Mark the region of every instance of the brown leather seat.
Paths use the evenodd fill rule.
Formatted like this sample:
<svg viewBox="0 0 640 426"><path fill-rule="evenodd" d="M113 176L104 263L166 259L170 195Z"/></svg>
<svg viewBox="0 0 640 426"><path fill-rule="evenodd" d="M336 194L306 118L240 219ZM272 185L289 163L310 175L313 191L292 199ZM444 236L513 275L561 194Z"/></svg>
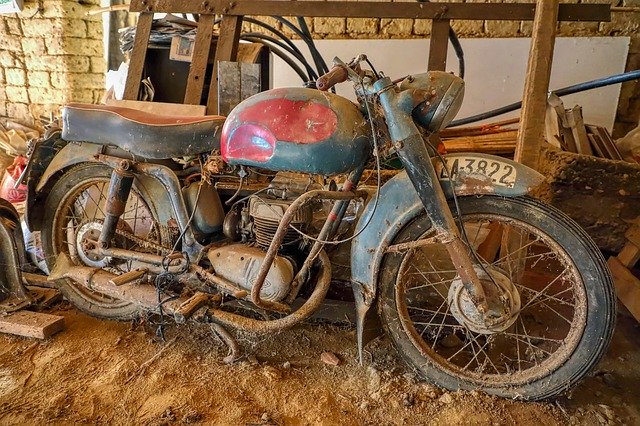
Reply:
<svg viewBox="0 0 640 426"><path fill-rule="evenodd" d="M123 107L74 103L65 106L63 110L63 139L70 141L84 141L104 145L116 146L135 155L150 159L162 159L186 156L209 152L220 147L220 132L226 117L218 116L163 116Z"/></svg>

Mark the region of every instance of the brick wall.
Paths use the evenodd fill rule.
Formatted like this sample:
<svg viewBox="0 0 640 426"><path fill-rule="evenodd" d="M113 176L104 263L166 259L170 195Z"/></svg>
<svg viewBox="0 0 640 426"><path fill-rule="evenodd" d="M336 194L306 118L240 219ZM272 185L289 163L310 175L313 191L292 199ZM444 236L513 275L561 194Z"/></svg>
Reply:
<svg viewBox="0 0 640 426"><path fill-rule="evenodd" d="M103 58L102 25L100 16L87 17L86 12L94 1L56 1L41 1L42 9L38 10L38 1L25 1L25 10L18 14L0 15L0 116L6 116L32 124L39 116L57 112L60 105L71 101L84 102L96 102L102 97L106 66Z"/></svg>

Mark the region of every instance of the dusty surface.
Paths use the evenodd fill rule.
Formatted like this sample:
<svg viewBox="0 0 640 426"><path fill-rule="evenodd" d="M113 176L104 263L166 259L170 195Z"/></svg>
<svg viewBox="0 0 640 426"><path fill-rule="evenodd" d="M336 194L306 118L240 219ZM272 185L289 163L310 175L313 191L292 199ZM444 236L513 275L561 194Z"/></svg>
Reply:
<svg viewBox="0 0 640 426"><path fill-rule="evenodd" d="M221 424L238 425L261 424L290 425L323 424L329 425L390 424L515 424L552 426L558 424L640 424L640 327L629 317L621 315L613 346L593 377L587 379L567 397L548 403L527 403L503 400L478 393L445 393L431 386L417 382L404 368L386 339L380 339L368 347L369 366L357 365L352 329L323 324L310 324L276 336L241 341L251 354L247 360L234 365L224 365L221 360L227 351L206 326L172 327L167 328L167 348L157 341L150 327L138 324L110 322L93 319L65 305L60 305L51 311L64 316L68 324L65 331L44 342L2 335L0 339L0 424L60 424L81 423L104 424ZM320 358L323 351L335 352L342 362L337 366L324 364Z"/></svg>
<svg viewBox="0 0 640 426"><path fill-rule="evenodd" d="M574 219L594 240L601 249L617 253L626 244L625 233L633 223L640 223L640 180L640 164L611 160L560 151L553 148L547 148L542 158L539 171L547 177L548 186L539 196Z"/></svg>

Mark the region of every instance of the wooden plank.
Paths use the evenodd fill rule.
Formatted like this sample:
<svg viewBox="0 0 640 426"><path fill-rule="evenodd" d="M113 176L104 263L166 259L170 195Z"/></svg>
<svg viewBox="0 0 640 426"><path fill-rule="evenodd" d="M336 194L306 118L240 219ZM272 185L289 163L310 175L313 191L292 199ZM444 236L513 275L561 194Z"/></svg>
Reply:
<svg viewBox="0 0 640 426"><path fill-rule="evenodd" d="M591 149L584 122L582 113L582 109L578 104L572 109L567 111L566 114L569 122L572 135L576 145L577 153L584 155L593 155L593 151Z"/></svg>
<svg viewBox="0 0 640 426"><path fill-rule="evenodd" d="M62 300L62 296L60 292L56 289L47 288L32 286L25 287L28 289L31 294L38 308L38 309L42 309L47 308L56 303Z"/></svg>
<svg viewBox="0 0 640 426"><path fill-rule="evenodd" d="M428 70L446 71L446 65L448 45L448 38L450 30L450 20L432 20L432 27L429 52Z"/></svg>
<svg viewBox="0 0 640 426"><path fill-rule="evenodd" d="M627 308L638 321L640 321L640 281L625 267L620 262L616 257L609 257L608 264L613 276L618 298Z"/></svg>
<svg viewBox="0 0 640 426"><path fill-rule="evenodd" d="M193 55L187 82L184 100L184 104L189 104L200 105L205 79L206 70L211 52L211 48L215 15L200 15L196 37L194 42Z"/></svg>
<svg viewBox="0 0 640 426"><path fill-rule="evenodd" d="M493 263L499 250L501 246L502 240L502 236L503 228L501 224L497 222L492 222L489 226L489 232L483 242L478 246L477 253L481 258L490 263Z"/></svg>
<svg viewBox="0 0 640 426"><path fill-rule="evenodd" d="M217 63L220 61L236 61L240 33L242 25L242 17L234 16L223 16L220 28L220 33L216 50L214 62L214 67L208 96L207 107L207 114L213 115L217 114L218 108L218 98L217 94L218 88L218 78Z"/></svg>
<svg viewBox="0 0 640 426"><path fill-rule="evenodd" d="M137 100L141 82L151 30L153 19L153 13L146 12L140 14L137 25L133 48L129 65L123 98L131 100Z"/></svg>
<svg viewBox="0 0 640 426"><path fill-rule="evenodd" d="M57 289L58 287L55 281L48 281L48 275L35 274L26 272L22 272L23 281L25 285L35 286L47 288Z"/></svg>
<svg viewBox="0 0 640 426"><path fill-rule="evenodd" d="M31 337L40 339L44 339L60 331L64 328L64 317L42 313L22 310L5 316L0 318L0 332L12 334L27 337Z"/></svg>
<svg viewBox="0 0 640 426"><path fill-rule="evenodd" d="M498 20L534 20L536 3L506 3L502 4L482 3L450 3L402 2L398 3L365 1L361 2L333 1L319 1L243 0L230 1L226 0L182 0L178 1L166 0L130 0L130 11L137 12L218 14L241 16L245 15L264 16L347 17L412 18L437 19ZM558 17L562 21L611 21L610 4L561 4Z"/></svg>
<svg viewBox="0 0 640 426"><path fill-rule="evenodd" d="M541 117L545 116L551 69L555 40L559 4L558 0L550 0L546 1L539 1L533 26L533 31L526 78L520 124L520 129L514 157L515 161L519 162L535 169L537 168L544 139L545 124Z"/></svg>
<svg viewBox="0 0 640 426"><path fill-rule="evenodd" d="M193 105L157 102L108 99L105 104L133 109L164 116L204 116L206 111L206 107L202 105Z"/></svg>
<svg viewBox="0 0 640 426"><path fill-rule="evenodd" d="M628 268L632 267L640 261L640 248L634 244L628 243L623 248L617 256L618 260L626 267Z"/></svg>
<svg viewBox="0 0 640 426"><path fill-rule="evenodd" d="M640 247L640 225L636 224L636 225L632 226L626 231L625 235L626 239L633 243L636 247Z"/></svg>

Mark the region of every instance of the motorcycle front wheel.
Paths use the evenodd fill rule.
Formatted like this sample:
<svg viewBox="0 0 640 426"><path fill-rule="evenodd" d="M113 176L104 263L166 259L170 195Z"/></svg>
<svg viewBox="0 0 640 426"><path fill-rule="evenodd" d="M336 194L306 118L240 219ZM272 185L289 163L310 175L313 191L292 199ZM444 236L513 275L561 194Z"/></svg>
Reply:
<svg viewBox="0 0 640 426"><path fill-rule="evenodd" d="M603 356L612 337L616 314L615 296L611 278L604 259L596 246L578 225L558 210L527 197L509 198L494 196L458 198L466 233L483 266L476 268L481 279L512 284L503 285L511 308L509 318L496 325L488 326L478 319L478 312L469 301L444 246L439 244L424 245L385 255L381 270L378 309L385 328L403 357L424 379L449 390L479 390L506 398L537 400L548 398L567 390L582 378ZM394 244L419 240L435 235L425 214L405 226L395 239Z"/></svg>
<svg viewBox="0 0 640 426"><path fill-rule="evenodd" d="M104 165L96 163L85 163L74 167L65 172L54 185L48 195L44 205L45 209L42 228L42 243L48 268L52 271L58 254L63 253L67 254L74 265L104 269L118 275L140 266L127 262L118 262L114 259L98 258L85 251L87 244L94 244L100 234L101 227L105 217L104 204L108 191L112 169ZM142 251L150 251L140 246L138 241L142 240L167 246L171 245L168 234L158 223L156 210L151 198L137 180L135 180L123 213L118 223L118 228L121 232L112 242L116 247ZM67 279L61 281L60 290L67 300L81 310L93 316L109 319L124 320L136 317L139 313L139 307L133 303L113 298L87 288ZM136 240L128 239L125 235L132 235Z"/></svg>

